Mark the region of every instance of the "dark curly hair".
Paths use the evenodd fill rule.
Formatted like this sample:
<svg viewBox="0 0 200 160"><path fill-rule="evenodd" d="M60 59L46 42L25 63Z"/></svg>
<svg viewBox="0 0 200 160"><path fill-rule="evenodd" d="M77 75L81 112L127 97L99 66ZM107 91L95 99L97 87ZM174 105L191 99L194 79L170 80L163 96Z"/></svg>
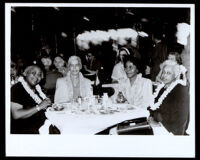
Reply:
<svg viewBox="0 0 200 160"><path fill-rule="evenodd" d="M139 59L134 57L133 55L129 55L124 57L124 62L123 60L124 64L123 62L124 68L126 68L126 64L128 61L134 64L138 70L139 73L141 73L142 67L141 63Z"/></svg>

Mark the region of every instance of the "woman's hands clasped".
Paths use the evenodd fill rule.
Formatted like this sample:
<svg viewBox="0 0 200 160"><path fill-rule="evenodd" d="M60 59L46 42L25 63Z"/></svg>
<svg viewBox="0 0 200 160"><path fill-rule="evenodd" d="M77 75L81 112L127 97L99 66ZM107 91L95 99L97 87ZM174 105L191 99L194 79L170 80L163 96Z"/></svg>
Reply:
<svg viewBox="0 0 200 160"><path fill-rule="evenodd" d="M44 110L49 106L52 104L50 99L48 98L45 99L38 105L42 111L42 108Z"/></svg>

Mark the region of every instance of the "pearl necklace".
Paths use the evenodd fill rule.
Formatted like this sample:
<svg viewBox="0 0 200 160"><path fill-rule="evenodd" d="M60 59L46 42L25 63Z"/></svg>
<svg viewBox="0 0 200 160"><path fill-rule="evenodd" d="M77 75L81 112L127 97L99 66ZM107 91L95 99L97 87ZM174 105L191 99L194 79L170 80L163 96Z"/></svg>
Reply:
<svg viewBox="0 0 200 160"><path fill-rule="evenodd" d="M35 88L39 94L40 95L40 97L39 96L33 92L33 90L29 87L27 83L24 79L23 77L19 77L18 79L19 83L20 81L22 85L26 91L30 96L32 98L33 98L34 101L38 104L40 104L42 101L42 100L47 99L46 98L46 95L43 93L39 84L35 86ZM41 101L41 97L40 99L41 96L42 97L42 99Z"/></svg>
<svg viewBox="0 0 200 160"><path fill-rule="evenodd" d="M158 102L150 106L151 109L154 110L155 110L160 107L160 106L163 102L163 101L167 96L173 89L177 84L182 84L182 81L181 80L177 80L173 82L172 82L168 88L167 86L167 88L163 93L158 100ZM155 96L154 94L154 99L156 95L157 96L159 92L164 86L165 85L160 85L160 86L157 90Z"/></svg>

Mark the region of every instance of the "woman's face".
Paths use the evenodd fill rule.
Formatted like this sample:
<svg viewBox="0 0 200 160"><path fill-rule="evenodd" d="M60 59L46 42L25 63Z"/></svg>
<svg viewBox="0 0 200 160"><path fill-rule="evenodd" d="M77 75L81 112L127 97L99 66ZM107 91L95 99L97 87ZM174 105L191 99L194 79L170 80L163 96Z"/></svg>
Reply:
<svg viewBox="0 0 200 160"><path fill-rule="evenodd" d="M164 84L168 84L172 82L175 78L175 74L173 68L173 66L164 66L162 72L161 76L161 80Z"/></svg>
<svg viewBox="0 0 200 160"><path fill-rule="evenodd" d="M74 76L79 74L81 68L79 63L77 59L73 59L69 65L69 69L71 74L74 75Z"/></svg>
<svg viewBox="0 0 200 160"><path fill-rule="evenodd" d="M51 66L52 62L53 61L49 58L48 57L46 58L43 57L41 60L41 61L45 67L47 67Z"/></svg>
<svg viewBox="0 0 200 160"><path fill-rule="evenodd" d="M176 58L175 55L169 54L168 56L168 60L171 60L176 62Z"/></svg>
<svg viewBox="0 0 200 160"><path fill-rule="evenodd" d="M133 77L137 74L138 70L137 68L132 62L128 61L127 60L125 67L125 71L126 73L128 78L132 78Z"/></svg>
<svg viewBox="0 0 200 160"><path fill-rule="evenodd" d="M43 77L43 74L40 68L36 67L33 67L33 68L29 70L25 76L26 78L26 80L30 86L35 86L40 82Z"/></svg>
<svg viewBox="0 0 200 160"><path fill-rule="evenodd" d="M87 56L88 60L92 60L92 58L95 57L91 54L93 53L88 53Z"/></svg>
<svg viewBox="0 0 200 160"><path fill-rule="evenodd" d="M57 69L58 69L64 66L65 62L61 57L56 57L54 60L54 64Z"/></svg>

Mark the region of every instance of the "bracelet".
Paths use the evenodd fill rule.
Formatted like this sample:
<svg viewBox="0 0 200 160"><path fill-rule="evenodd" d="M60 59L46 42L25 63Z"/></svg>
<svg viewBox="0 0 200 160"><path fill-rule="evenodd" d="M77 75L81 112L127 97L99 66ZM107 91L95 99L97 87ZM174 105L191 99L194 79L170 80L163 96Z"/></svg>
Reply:
<svg viewBox="0 0 200 160"><path fill-rule="evenodd" d="M37 111L40 111L40 108L37 104L36 107Z"/></svg>

